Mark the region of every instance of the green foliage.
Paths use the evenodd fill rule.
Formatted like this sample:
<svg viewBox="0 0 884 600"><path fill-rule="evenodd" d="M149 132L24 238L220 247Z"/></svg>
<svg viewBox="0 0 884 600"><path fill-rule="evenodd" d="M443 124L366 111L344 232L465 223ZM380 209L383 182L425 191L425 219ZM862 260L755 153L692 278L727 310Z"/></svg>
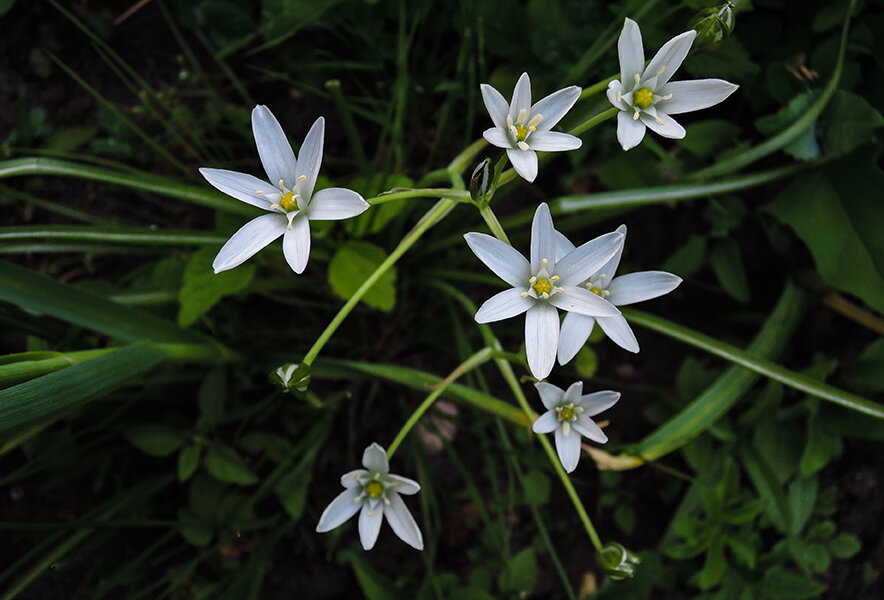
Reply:
<svg viewBox="0 0 884 600"><path fill-rule="evenodd" d="M365 242L348 242L337 250L329 265L329 281L336 294L345 299L350 299L370 275L386 259L386 253L378 246ZM365 303L373 307L386 311L392 310L395 305L396 296L395 291L396 271L394 267L382 276L362 298Z"/></svg>
<svg viewBox="0 0 884 600"><path fill-rule="evenodd" d="M212 273L211 264L217 252L214 248L206 247L194 253L188 261L183 276L183 283L178 296L180 307L177 320L180 327L188 327L204 314L224 296L235 294L246 288L253 278L255 270L254 264L216 274Z"/></svg>

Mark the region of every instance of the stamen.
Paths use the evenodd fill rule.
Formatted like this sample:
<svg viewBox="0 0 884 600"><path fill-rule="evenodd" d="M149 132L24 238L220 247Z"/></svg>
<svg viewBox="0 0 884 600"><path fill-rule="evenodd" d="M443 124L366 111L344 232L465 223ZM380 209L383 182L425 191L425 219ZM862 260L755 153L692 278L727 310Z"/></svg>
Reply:
<svg viewBox="0 0 884 600"><path fill-rule="evenodd" d="M527 109L524 109L524 108L519 111L518 116L517 122L519 122L524 123L527 119Z"/></svg>
<svg viewBox="0 0 884 600"><path fill-rule="evenodd" d="M528 297L529 295L529 293L527 291L525 292L520 293L520 297L523 298Z"/></svg>
<svg viewBox="0 0 884 600"><path fill-rule="evenodd" d="M285 190L284 180L283 179L279 179L278 186L280 189Z"/></svg>
<svg viewBox="0 0 884 600"><path fill-rule="evenodd" d="M543 118L543 114L538 114L531 118L531 119L527 124L533 131L540 122L541 122Z"/></svg>
<svg viewBox="0 0 884 600"><path fill-rule="evenodd" d="M641 80L641 78L639 74L637 72L634 76L635 83L638 84Z"/></svg>
<svg viewBox="0 0 884 600"><path fill-rule="evenodd" d="M511 115L507 115L507 120L506 118L507 125L510 129L511 128L514 126L514 122Z"/></svg>
<svg viewBox="0 0 884 600"><path fill-rule="evenodd" d="M384 500L384 502L386 506L390 506L391 504L390 500L389 499L385 497Z"/></svg>
<svg viewBox="0 0 884 600"><path fill-rule="evenodd" d="M635 113L633 117L633 120L637 120L639 119L639 115L640 111L636 109Z"/></svg>
<svg viewBox="0 0 884 600"><path fill-rule="evenodd" d="M549 293L545 292L541 294L544 299L549 299Z"/></svg>
<svg viewBox="0 0 884 600"><path fill-rule="evenodd" d="M662 74L665 70L667 66L667 65L664 64L657 72L657 74L658 76Z"/></svg>
<svg viewBox="0 0 884 600"><path fill-rule="evenodd" d="M585 408L581 407L575 407L573 410L574 412L578 414L583 412Z"/></svg>
<svg viewBox="0 0 884 600"><path fill-rule="evenodd" d="M563 421L562 423L562 427L563 435L568 436L570 433L570 422L568 421Z"/></svg>
<svg viewBox="0 0 884 600"><path fill-rule="evenodd" d="M544 258L542 259L541 268L546 268L546 267L548 263L549 262L547 258Z"/></svg>
<svg viewBox="0 0 884 600"><path fill-rule="evenodd" d="M521 150L525 151L529 149L529 145L527 143L523 141L518 141L517 145Z"/></svg>
<svg viewBox="0 0 884 600"><path fill-rule="evenodd" d="M565 291L563 287L558 287L558 286L553 288L554 291L560 293L564 293L564 291Z"/></svg>
<svg viewBox="0 0 884 600"><path fill-rule="evenodd" d="M618 102L621 101L622 97L622 90L618 90L616 94L616 98Z"/></svg>
<svg viewBox="0 0 884 600"><path fill-rule="evenodd" d="M550 281L557 281L561 278L559 276L555 275L551 277L550 276Z"/></svg>
<svg viewBox="0 0 884 600"><path fill-rule="evenodd" d="M664 121L658 116L659 117L655 117L657 123L661 125L664 125Z"/></svg>
<svg viewBox="0 0 884 600"><path fill-rule="evenodd" d="M670 93L666 95L661 97L660 99L663 100L668 100L672 98L672 93Z"/></svg>
<svg viewBox="0 0 884 600"><path fill-rule="evenodd" d="M256 195L264 195L265 192L261 190L257 190L253 192Z"/></svg>
<svg viewBox="0 0 884 600"><path fill-rule="evenodd" d="M307 176L305 175L301 175L298 177L298 181L303 181L307 179Z"/></svg>
<svg viewBox="0 0 884 600"><path fill-rule="evenodd" d="M538 277L534 276L529 279L529 283L533 283L532 284L538 279L536 278Z"/></svg>
<svg viewBox="0 0 884 600"><path fill-rule="evenodd" d="M282 207L278 204L272 204L270 208L271 210L276 209L282 209Z"/></svg>

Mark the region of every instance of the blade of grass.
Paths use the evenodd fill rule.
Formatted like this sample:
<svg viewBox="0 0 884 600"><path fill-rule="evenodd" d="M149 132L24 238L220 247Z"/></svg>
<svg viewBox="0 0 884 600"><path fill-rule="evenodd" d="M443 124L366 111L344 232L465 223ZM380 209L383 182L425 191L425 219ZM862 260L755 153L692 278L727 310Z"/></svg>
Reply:
<svg viewBox="0 0 884 600"><path fill-rule="evenodd" d="M62 225L46 225L30 226L0 227L0 244L35 239L44 241L59 240L88 241L116 244L159 245L181 246L192 245L219 245L225 243L229 236L208 232L185 230L159 230L146 227L109 227Z"/></svg>

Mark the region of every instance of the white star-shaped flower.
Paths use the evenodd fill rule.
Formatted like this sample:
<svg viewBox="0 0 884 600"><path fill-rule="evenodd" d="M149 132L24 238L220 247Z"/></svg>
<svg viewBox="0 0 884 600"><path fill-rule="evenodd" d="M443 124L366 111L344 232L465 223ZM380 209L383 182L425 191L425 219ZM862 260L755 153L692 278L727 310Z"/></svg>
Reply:
<svg viewBox="0 0 884 600"><path fill-rule="evenodd" d="M615 277L622 253L622 245L612 258L589 277L582 285L593 293L600 296L616 306L628 305L661 296L675 289L683 280L677 276L663 271L644 271ZM626 350L633 352L639 352L639 345L632 330L622 315L595 318L571 312L566 316L562 326L558 349L558 359L560 364L564 365L572 359L586 342L591 333L596 321L610 339ZM557 255L563 256L574 249L574 245L562 234L556 230ZM622 234L625 240L627 229L625 225L621 225L616 231Z"/></svg>
<svg viewBox="0 0 884 600"><path fill-rule="evenodd" d="M613 406L620 399L620 393L608 390L582 395L583 382L575 382L565 391L558 387L545 382L538 382L535 386L547 411L536 420L532 428L535 433L543 434L555 431L556 449L563 467L569 473L575 469L579 461L582 435L598 443L606 443L608 438L599 426L590 418Z"/></svg>
<svg viewBox="0 0 884 600"><path fill-rule="evenodd" d="M636 22L626 18L618 43L618 52L622 79L609 82L607 93L609 101L622 111L618 115L617 137L624 150L628 150L639 144L643 138L647 127L666 138L680 139L685 136L685 130L671 115L700 110L720 103L735 91L739 86L720 79L706 79L668 82L684 60L696 36L696 31L690 30L665 43L646 67L640 30Z"/></svg>
<svg viewBox="0 0 884 600"><path fill-rule="evenodd" d="M233 235L220 250L213 263L215 273L236 267L278 238L283 235L283 251L287 262L296 273L303 273L308 261L311 242L309 220L339 220L356 216L371 207L359 193L345 188L326 188L314 193L323 153L324 131L324 118L318 118L306 136L297 159L279 123L266 106L260 105L252 110L252 126L258 152L270 183L247 174L222 169L200 168L200 172L212 186L236 199L270 212L248 222Z"/></svg>
<svg viewBox="0 0 884 600"><path fill-rule="evenodd" d="M364 549L369 550L374 547L384 516L398 537L417 550L423 550L423 541L421 531L399 494L414 495L420 490L419 484L413 480L390 473L385 449L373 442L364 452L362 462L365 468L348 472L341 477L341 483L346 489L331 502L321 515L316 532L327 532L339 526L360 511L358 526L360 539Z"/></svg>
<svg viewBox="0 0 884 600"><path fill-rule="evenodd" d="M548 205L542 202L536 211L533 219L530 248L530 262L514 248L489 235L478 233L467 233L464 238L476 256L497 275L513 287L491 297L476 311L475 320L480 323L493 322L526 313L525 328L525 341L528 366L536 379L546 379L554 366L559 339L559 319L557 308L570 313L577 313L591 317L613 317L621 313L607 300L581 286L622 248L623 235L618 232L608 233L584 244L557 259L555 233Z"/></svg>
<svg viewBox="0 0 884 600"><path fill-rule="evenodd" d="M508 157L517 173L527 181L533 182L538 173L538 162L536 151L565 151L579 148L583 141L570 134L550 131L573 106L581 94L581 88L572 86L556 91L532 105L529 74L523 73L515 85L512 102L508 104L502 95L492 86L484 83L480 86L484 102L495 126L484 131L483 136L492 145L506 149Z"/></svg>

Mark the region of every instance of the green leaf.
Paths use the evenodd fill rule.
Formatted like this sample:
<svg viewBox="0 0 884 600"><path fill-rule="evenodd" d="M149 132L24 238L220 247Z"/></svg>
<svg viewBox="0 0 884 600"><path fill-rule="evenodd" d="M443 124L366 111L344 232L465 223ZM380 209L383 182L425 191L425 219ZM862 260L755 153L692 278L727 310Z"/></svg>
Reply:
<svg viewBox="0 0 884 600"><path fill-rule="evenodd" d="M344 299L350 299L365 281L388 256L383 249L367 242L352 241L339 248L333 257L329 266L328 279L335 293ZM362 301L371 306L386 311L391 311L395 304L395 290L396 270L394 266L387 271L363 297Z"/></svg>
<svg viewBox="0 0 884 600"><path fill-rule="evenodd" d="M8 12L14 5L16 0L0 0L0 16L2 16Z"/></svg>
<svg viewBox="0 0 884 600"><path fill-rule="evenodd" d="M828 283L841 290L855 295L880 312L884 313L884 272L877 268L871 252L872 248L854 226L839 197L826 176L817 173L797 180L789 186L770 204L764 208L792 228L810 249L819 272Z"/></svg>
<svg viewBox="0 0 884 600"><path fill-rule="evenodd" d="M690 237L687 242L666 259L662 266L662 270L676 274L682 277L689 277L699 270L705 263L707 258L706 247L707 243L705 237L695 234Z"/></svg>
<svg viewBox="0 0 884 600"><path fill-rule="evenodd" d="M716 242L713 246L709 256L710 263L721 285L729 295L739 302L743 303L748 302L750 298L749 285L738 244L734 240L725 239Z"/></svg>
<svg viewBox="0 0 884 600"><path fill-rule="evenodd" d="M227 383L226 370L222 368L215 368L208 373L201 384L197 394L197 402L200 409L200 430L207 431L214 427L225 414L224 409L227 393Z"/></svg>
<svg viewBox="0 0 884 600"><path fill-rule="evenodd" d="M214 535L213 528L208 525L197 522L199 518L189 509L183 508L178 510L179 532L190 544L199 547L205 547L210 543Z"/></svg>
<svg viewBox="0 0 884 600"><path fill-rule="evenodd" d="M724 542L722 538L718 537L711 544L707 552L703 568L699 573L698 580L698 584L701 589L707 590L718 584L727 566L727 562L724 555Z"/></svg>
<svg viewBox="0 0 884 600"><path fill-rule="evenodd" d="M123 433L128 441L149 455L162 457L169 456L177 451L184 443L185 439L179 432L162 425L143 425L129 428Z"/></svg>
<svg viewBox="0 0 884 600"><path fill-rule="evenodd" d="M631 534L634 532L637 520L635 510L629 504L620 504L614 511L613 515L615 523L620 530L627 534Z"/></svg>
<svg viewBox="0 0 884 600"><path fill-rule="evenodd" d="M725 535L725 541L733 553L741 562L750 568L754 568L756 556L755 550L749 539L745 539L734 535Z"/></svg>
<svg viewBox="0 0 884 600"><path fill-rule="evenodd" d="M743 447L742 456L744 468L761 496L767 501L766 510L775 526L782 532L789 532L792 528L793 518L790 505L773 471L764 458L747 445Z"/></svg>
<svg viewBox="0 0 884 600"><path fill-rule="evenodd" d="M245 265L216 274L213 273L212 263L217 252L215 248L205 247L194 253L188 262L184 272L183 285L179 293L180 310L178 316L178 324L183 327L189 326L210 309L222 297L242 291L252 280L255 269L254 265Z"/></svg>
<svg viewBox="0 0 884 600"><path fill-rule="evenodd" d="M178 479L181 483L187 481L197 469L201 452L201 446L195 444L183 448L180 453L178 459Z"/></svg>
<svg viewBox="0 0 884 600"><path fill-rule="evenodd" d="M396 589L392 581L388 578L374 570L368 563L351 552L346 552L345 555L349 561L356 575L358 583L364 594L366 600L402 600L402 597Z"/></svg>
<svg viewBox="0 0 884 600"><path fill-rule="evenodd" d="M533 549L529 547L518 553L507 566L507 567L500 575L498 583L502 589L514 592L519 597L527 597L535 585L537 577L537 565L535 555Z"/></svg>
<svg viewBox="0 0 884 600"><path fill-rule="evenodd" d="M824 114L827 120L827 125L824 130L822 139L827 156L836 156L846 154L870 140L875 130L884 125L884 117L863 98L849 92L839 90L834 95Z"/></svg>
<svg viewBox="0 0 884 600"><path fill-rule="evenodd" d="M525 499L528 504L536 506L540 506L548 502L550 493L551 484L548 476L542 472L536 469L532 469L524 476Z"/></svg>
<svg viewBox="0 0 884 600"><path fill-rule="evenodd" d="M292 518L296 520L302 516L306 501L306 496L311 476L309 471L296 471L281 479L276 486L274 491L280 502Z"/></svg>
<svg viewBox="0 0 884 600"><path fill-rule="evenodd" d="M700 157L708 157L734 144L734 141L741 132L740 126L729 121L721 120L707 120L690 124L690 135L676 142L690 152Z"/></svg>
<svg viewBox="0 0 884 600"><path fill-rule="evenodd" d="M732 81L741 82L752 78L760 67L752 59L737 37L731 37L724 45L712 52L699 53L690 57L684 64L684 69L692 76L698 78L711 77L722 78Z"/></svg>
<svg viewBox="0 0 884 600"><path fill-rule="evenodd" d="M74 127L61 130L55 133L45 142L45 148L56 151L71 151L78 148L93 138L96 132L95 127ZM0 14L2 14L2 7L0 7Z"/></svg>
<svg viewBox="0 0 884 600"><path fill-rule="evenodd" d="M458 588L452 591L447 597L451 600L495 600L495 597L490 595L489 593L478 588L472 587L468 588Z"/></svg>
<svg viewBox="0 0 884 600"><path fill-rule="evenodd" d="M793 535L798 535L804 527L812 512L816 499L818 488L818 483L816 477L805 477L796 480L789 486L789 503L793 519L790 531Z"/></svg>
<svg viewBox="0 0 884 600"><path fill-rule="evenodd" d="M214 443L208 447L204 463L207 471L219 481L244 485L249 485L257 482L258 478L249 468L234 449L219 443Z"/></svg>
<svg viewBox="0 0 884 600"><path fill-rule="evenodd" d="M826 431L819 414L814 414L809 417L807 425L807 443L802 454L799 465L800 473L804 476L813 475L839 454L841 447L840 440Z"/></svg>
<svg viewBox="0 0 884 600"><path fill-rule="evenodd" d="M792 99L787 106L772 115L767 115L758 119L755 123L756 127L761 133L772 136L787 128L800 118L813 104L816 98L816 94L809 92L805 92ZM782 148L785 152L800 160L811 160L818 157L820 152L816 137L816 124L812 123L809 127L800 134L794 141Z"/></svg>
<svg viewBox="0 0 884 600"><path fill-rule="evenodd" d="M859 552L861 548L861 543L857 536L843 532L828 543L829 548L836 557L843 560L849 559Z"/></svg>
<svg viewBox="0 0 884 600"><path fill-rule="evenodd" d="M818 596L826 589L824 585L809 576L792 574L787 572L781 567L774 567L766 572L761 584L767 595L776 599L799 599L812 598Z"/></svg>
<svg viewBox="0 0 884 600"><path fill-rule="evenodd" d="M586 380L591 379L596 373L598 365L598 357L595 351L588 345L584 345L578 352L575 358L574 365L577 372L580 378ZM602 330L599 326L598 330Z"/></svg>

